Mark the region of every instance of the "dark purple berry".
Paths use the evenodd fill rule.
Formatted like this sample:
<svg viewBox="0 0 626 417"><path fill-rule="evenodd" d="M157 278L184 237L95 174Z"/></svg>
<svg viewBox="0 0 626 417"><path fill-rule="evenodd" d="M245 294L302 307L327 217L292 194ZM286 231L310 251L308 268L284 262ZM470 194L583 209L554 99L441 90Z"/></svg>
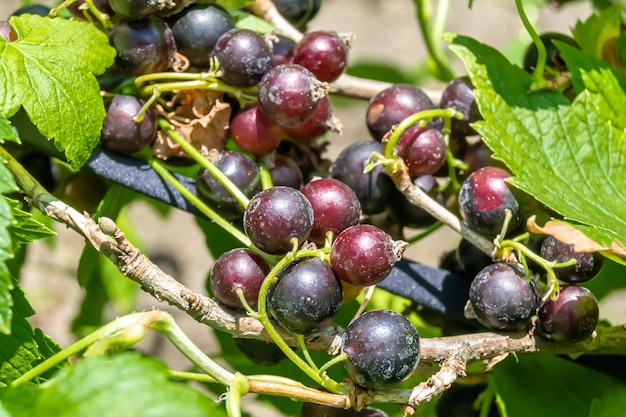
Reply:
<svg viewBox="0 0 626 417"><path fill-rule="evenodd" d="M458 200L461 215L469 227L478 232L487 235L494 235L500 232L505 218L505 210L510 209L512 216L508 230L513 230L521 224L520 205L504 180L511 175L500 168L492 167L485 167L473 173L462 184Z"/></svg>
<svg viewBox="0 0 626 417"><path fill-rule="evenodd" d="M462 137L476 134L473 128L470 127L470 123L480 120L481 116L474 98L473 87L468 77L464 76L456 79L450 82L443 91L439 106L441 109L451 108L463 114L463 119L460 120L455 118L451 119L451 134L456 137Z"/></svg>
<svg viewBox="0 0 626 417"><path fill-rule="evenodd" d="M118 153L125 154L130 154L139 151L149 144L155 139L157 132L157 114L150 108L145 112L140 122L135 122L134 117L138 115L146 101L131 95L120 94L115 96L106 105L107 112L102 128L100 137L100 141L103 147Z"/></svg>
<svg viewBox="0 0 626 417"><path fill-rule="evenodd" d="M314 112L310 118L303 123L294 127L284 129L285 134L292 139L303 142L308 142L326 133L332 128L333 122L333 112L330 100L327 95L319 101Z"/></svg>
<svg viewBox="0 0 626 417"><path fill-rule="evenodd" d="M219 37L213 49L213 54L219 61L223 81L229 84L237 86L249 86L256 85L268 71L271 67L272 57L270 47L264 38L255 32L247 29L232 29Z"/></svg>
<svg viewBox="0 0 626 417"><path fill-rule="evenodd" d="M318 244L323 244L325 240L327 232L332 232L333 236L337 236L342 231L351 226L358 224L361 214L360 204L356 195L347 185L338 180L331 178L324 178L310 181L302 187L301 191L312 204L314 216L314 222L309 239Z"/></svg>
<svg viewBox="0 0 626 417"><path fill-rule="evenodd" d="M349 227L340 233L333 242L330 257L330 263L340 279L352 285L362 287L374 285L385 279L399 258L401 247L389 234L373 225L362 224Z"/></svg>
<svg viewBox="0 0 626 417"><path fill-rule="evenodd" d="M392 181L386 173L384 167L378 166L367 173L363 172L370 156L374 152L382 153L382 146L380 142L372 141L360 141L352 144L342 150L331 169L331 177L339 180L348 185L356 194L360 202L363 213L371 215L380 213L388 207L395 188Z"/></svg>
<svg viewBox="0 0 626 417"><path fill-rule="evenodd" d="M149 16L139 20L133 20L123 19L115 24L109 36L110 43L117 51L115 62L119 69L132 75L139 75L162 71L170 67L174 60L176 52L176 44L171 30L168 25L159 18L154 16Z"/></svg>
<svg viewBox="0 0 626 417"><path fill-rule="evenodd" d="M554 43L554 41L562 42L579 49L579 46L573 38L564 34L556 32L547 32L540 35L540 39L546 48L546 66L557 71L566 71L567 68L559 50ZM523 68L528 72L532 73L536 68L538 57L537 47L533 41L528 47L523 58Z"/></svg>
<svg viewBox="0 0 626 417"><path fill-rule="evenodd" d="M259 104L269 119L281 126L288 128L298 126L312 117L319 102L326 94L326 86L315 78L311 72L302 66L294 64L286 64L274 67L266 73L259 84Z"/></svg>
<svg viewBox="0 0 626 417"><path fill-rule="evenodd" d="M555 342L572 343L582 341L592 335L598 322L599 312L597 300L591 291L586 288L574 285L562 286L558 296L555 300L545 300L539 307L538 316L539 329L542 334Z"/></svg>
<svg viewBox="0 0 626 417"><path fill-rule="evenodd" d="M291 187L276 186L259 193L253 197L244 213L244 228L246 233L258 248L270 254L284 254L290 251L293 247L291 240L295 238L300 246L308 237L313 224L313 210L311 204L301 192Z"/></svg>
<svg viewBox="0 0 626 417"><path fill-rule="evenodd" d="M275 154L273 166L269 170L273 185L278 186L286 186L297 189L299 190L302 186L303 182L303 175L299 167L294 160L286 156L279 154Z"/></svg>
<svg viewBox="0 0 626 417"><path fill-rule="evenodd" d="M277 34L276 41L272 45L272 66L275 66L283 64L289 64L293 63L294 50L296 45L296 42L289 38Z"/></svg>
<svg viewBox="0 0 626 417"><path fill-rule="evenodd" d="M268 303L272 315L282 326L295 333L302 334L307 334L329 323L339 310L342 302L342 292L340 284L330 265L318 258L309 258L302 260L295 260L277 274L278 281L271 287L268 297Z"/></svg>
<svg viewBox="0 0 626 417"><path fill-rule="evenodd" d="M575 252L573 244L568 244L564 243L552 236L547 236L542 243L540 252L542 257L547 260L559 263L567 262L572 258L576 260L576 264L562 268L554 268L554 272L557 278L564 282L572 284L586 282L593 278L600 272L604 260L603 256L596 252Z"/></svg>
<svg viewBox="0 0 626 417"><path fill-rule="evenodd" d="M418 363L420 355L420 339L417 331L408 319L399 313L388 310L377 310L365 313L349 324L342 337L342 351L347 355L347 359L344 363L350 377L358 384L367 388L380 389L394 385L402 381L412 373Z"/></svg>
<svg viewBox="0 0 626 417"><path fill-rule="evenodd" d="M235 24L230 14L222 8L214 4L198 4L187 7L180 13L175 16L171 27L179 52L186 57L187 57L192 65L200 67L209 67L209 58L219 37L228 31L235 28Z"/></svg>
<svg viewBox="0 0 626 417"><path fill-rule="evenodd" d="M345 41L335 32L331 31L313 31L305 34L295 47L293 62L303 66L311 71L319 81L330 82L335 81L344 71L347 66L348 55L349 51Z"/></svg>
<svg viewBox="0 0 626 417"><path fill-rule="evenodd" d="M215 262L212 268L210 276L210 285L211 291L218 302L231 308L238 309L243 309L244 307L237 294L237 289L241 289L243 293L244 298L250 307L256 307L258 300L258 294L265 277L270 270L269 266L260 255L248 249L234 249L222 254Z"/></svg>
<svg viewBox="0 0 626 417"><path fill-rule="evenodd" d="M526 327L529 320L536 312L538 300L535 288L531 283L525 280L523 272L518 268L506 263L495 263L486 267L479 272L471 283L469 293L469 299L473 313L481 324L490 329L504 331L513 331L522 330Z"/></svg>
<svg viewBox="0 0 626 417"><path fill-rule="evenodd" d="M248 157L241 153L229 151L223 151L213 161L216 167L222 171L249 199L261 190L260 178L258 165ZM201 169L196 181L196 190L199 197L208 205L228 220L240 219L242 217L244 210L238 202L224 186L206 169Z"/></svg>
<svg viewBox="0 0 626 417"><path fill-rule="evenodd" d="M413 114L424 110L435 109L436 107L427 95L420 89L414 86L403 84L398 84L383 90L372 98L369 103L366 115L366 122L370 133L374 139L381 141L384 135L395 125L399 123L407 117Z"/></svg>
<svg viewBox="0 0 626 417"><path fill-rule="evenodd" d="M321 6L322 0L275 0L273 2L281 15L285 17L288 21L298 28L303 29L306 25L318 12Z"/></svg>

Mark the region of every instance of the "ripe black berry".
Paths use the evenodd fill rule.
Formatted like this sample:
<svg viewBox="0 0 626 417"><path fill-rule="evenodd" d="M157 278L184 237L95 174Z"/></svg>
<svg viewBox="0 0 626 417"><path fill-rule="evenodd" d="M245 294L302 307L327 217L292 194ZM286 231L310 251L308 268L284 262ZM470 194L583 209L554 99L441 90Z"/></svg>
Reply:
<svg viewBox="0 0 626 417"><path fill-rule="evenodd" d="M547 32L540 35L540 39L546 48L546 66L554 69L558 71L563 71L567 70L565 63L561 56L560 52L553 42L555 41L563 42L569 45L577 48L579 47L576 41L571 36L556 32ZM528 72L533 72L537 66L538 52L534 42L528 46L523 59L523 68Z"/></svg>
<svg viewBox="0 0 626 417"><path fill-rule="evenodd" d="M554 272L557 278L562 281L568 283L580 283L588 281L593 278L599 273L603 263L603 256L596 252L575 252L574 245L564 243L552 236L547 236L542 243L540 252L542 257L547 260L559 263L565 262L573 258L576 260L576 264L562 268L555 268Z"/></svg>
<svg viewBox="0 0 626 417"><path fill-rule="evenodd" d="M155 139L157 132L157 114L150 108L145 112L141 122L136 123L133 119L140 111L145 103L145 101L136 97L131 95L120 94L113 97L106 107L107 111L101 132L100 140L103 147L110 150L123 154L130 154L139 151L149 144Z"/></svg>
<svg viewBox="0 0 626 417"><path fill-rule="evenodd" d="M470 123L480 120L481 116L474 98L473 87L468 77L464 76L451 81L444 90L439 105L440 108L452 108L463 114L463 119L460 120L455 118L451 119L451 132L454 137L462 137L475 134L477 133L470 127Z"/></svg>
<svg viewBox="0 0 626 417"><path fill-rule="evenodd" d="M476 276L470 285L469 298L472 310L478 321L483 325L491 329L505 331L514 331L523 329L526 325L531 316L535 314L538 302L536 291L533 285L524 279L524 275L518 268L506 263L494 263L481 270Z"/></svg>
<svg viewBox="0 0 626 417"><path fill-rule="evenodd" d="M463 182L458 199L461 216L471 229L486 235L494 235L500 232L505 218L505 210L510 209L512 216L508 230L513 230L520 225L521 221L519 203L504 180L511 175L502 169L493 167L485 167L473 173Z"/></svg>
<svg viewBox="0 0 626 417"><path fill-rule="evenodd" d="M275 186L286 186L297 189L301 189L303 182L303 175L297 163L292 159L286 156L279 154L275 154L274 159L274 163L269 171L272 181Z"/></svg>
<svg viewBox="0 0 626 417"><path fill-rule="evenodd" d="M272 316L284 327L295 333L306 334L320 327L328 324L339 310L342 302L342 291L338 280L330 266L318 258L308 258L303 260L296 260L279 272L277 281L271 288L268 297L268 303Z"/></svg>
<svg viewBox="0 0 626 417"><path fill-rule="evenodd" d="M291 239L296 238L299 244L303 243L308 237L313 224L313 210L311 204L301 192L289 187L277 186L260 192L253 197L244 213L244 228L246 233L258 248L270 254L284 254L292 249Z"/></svg>
<svg viewBox="0 0 626 417"><path fill-rule="evenodd" d="M557 342L578 342L586 339L592 334L596 327L599 315L598 303L592 292L586 288L574 285L562 286L558 296L554 301L549 299L543 302L539 308L538 315L540 332L548 338Z"/></svg>
<svg viewBox="0 0 626 417"><path fill-rule="evenodd" d="M342 351L347 355L347 359L344 363L348 373L354 382L367 388L379 389L391 386L400 382L409 376L415 368L419 360L419 348L420 342L418 332L408 319L399 313L388 310L378 310L365 313L349 324L342 338Z"/></svg>
<svg viewBox="0 0 626 417"><path fill-rule="evenodd" d="M241 289L244 297L250 307L255 307L257 304L259 291L267 273L271 270L264 259L258 254L248 249L234 249L222 254L215 262L212 268L210 276L210 284L211 290L217 301L231 308L238 309L243 309L243 306L236 292L237 289Z"/></svg>
<svg viewBox="0 0 626 417"><path fill-rule="evenodd" d="M222 78L226 83L237 86L250 86L258 84L261 79L271 67L272 57L270 47L262 36L248 29L232 29L219 37L213 49L213 55L218 59L222 73Z"/></svg>
<svg viewBox="0 0 626 417"><path fill-rule="evenodd" d="M308 120L314 113L319 101L326 95L326 86L315 78L311 72L302 66L294 64L285 64L274 67L266 73L259 83L259 92L258 97L260 106L268 118L283 127L289 128L297 126Z"/></svg>

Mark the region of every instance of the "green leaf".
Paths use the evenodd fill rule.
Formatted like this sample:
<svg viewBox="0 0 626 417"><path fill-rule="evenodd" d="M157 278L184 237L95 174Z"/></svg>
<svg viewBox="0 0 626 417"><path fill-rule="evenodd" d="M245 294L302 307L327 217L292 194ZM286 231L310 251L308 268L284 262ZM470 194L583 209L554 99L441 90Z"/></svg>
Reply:
<svg viewBox="0 0 626 417"><path fill-rule="evenodd" d="M506 416L511 417L548 416L589 417L593 402L604 397L618 387L622 390L626 388L621 382L607 375L569 360L555 356L541 355L522 355L517 358L511 357L494 367L490 380L506 409ZM622 414L603 414L608 417Z"/></svg>
<svg viewBox="0 0 626 417"><path fill-rule="evenodd" d="M233 18L235 25L238 29L248 29L256 32L262 34L268 34L275 30L275 26L267 21L252 14L239 9L230 9L229 12Z"/></svg>
<svg viewBox="0 0 626 417"><path fill-rule="evenodd" d="M94 75L101 73L114 62L115 52L108 42L107 36L89 23L59 18L53 19L28 14L11 18L10 22L18 35L18 39L12 43L0 38L0 113L7 117L13 116L22 105L32 121L46 138L54 139L57 149L64 151L69 162L76 168L85 163L98 140L105 113L98 83Z"/></svg>
<svg viewBox="0 0 626 417"><path fill-rule="evenodd" d="M469 75L475 87L475 96L484 120L475 124L475 128L494 152L494 156L504 162L514 175L508 182L533 196L569 220L593 227L600 244L610 246L615 240L623 241L626 234L626 218L622 215L626 196L624 188L617 182L626 176L626 152L622 152L626 135L623 130L608 118L612 114L611 103L626 102L618 81L610 71L580 71L585 83L594 82L594 91L584 89L571 104L562 93L547 91L528 92L533 81L528 73L508 62L497 50L466 37L450 35L451 48L464 62Z"/></svg>
<svg viewBox="0 0 626 417"><path fill-rule="evenodd" d="M594 399L591 406L589 417L610 417L622 415L622 414L626 408L626 386L620 385L607 390L602 396L603 397Z"/></svg>
<svg viewBox="0 0 626 417"><path fill-rule="evenodd" d="M10 207L13 220L8 229L14 250L20 245L32 242L41 239L56 235L56 233L38 221L34 219L31 213L23 211L19 208L20 204L18 201L6 198L5 199Z"/></svg>
<svg viewBox="0 0 626 417"><path fill-rule="evenodd" d="M4 390L0 397L3 407L11 417L34 416L77 417L139 416L150 417L226 417L226 411L210 399L186 385L168 380L167 368L161 363L133 352L127 352L111 357L96 357L79 360L75 366L67 367L58 372L56 377L44 386L21 386Z"/></svg>
<svg viewBox="0 0 626 417"><path fill-rule="evenodd" d="M252 2L254 0L216 0L216 3L222 7L227 9L237 9L241 7L243 7L247 4Z"/></svg>
<svg viewBox="0 0 626 417"><path fill-rule="evenodd" d="M583 51L598 58L602 58L603 54L603 48L607 40L618 37L621 31L621 13L622 11L620 7L611 7L603 10L598 14L593 14L584 22L578 21L573 30L573 34L575 39Z"/></svg>
<svg viewBox="0 0 626 417"><path fill-rule="evenodd" d="M15 284L10 293L13 303L12 309L11 334L0 334L0 387L3 387L58 351L59 347L39 330L34 330L26 319L35 313L19 287Z"/></svg>
<svg viewBox="0 0 626 417"><path fill-rule="evenodd" d="M15 129L11 125L9 121L4 115L0 114L0 143L6 141L19 142L20 140L18 135Z"/></svg>

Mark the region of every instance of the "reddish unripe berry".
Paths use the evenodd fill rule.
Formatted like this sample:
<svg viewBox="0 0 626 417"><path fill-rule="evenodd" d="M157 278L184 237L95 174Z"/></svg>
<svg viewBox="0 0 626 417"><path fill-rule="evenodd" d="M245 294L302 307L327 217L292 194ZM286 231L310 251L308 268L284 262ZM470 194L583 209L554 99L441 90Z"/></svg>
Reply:
<svg viewBox="0 0 626 417"><path fill-rule="evenodd" d="M363 287L377 284L387 277L399 257L399 245L384 231L373 225L362 224L349 227L341 232L333 242L330 255L330 263L340 279L350 284Z"/></svg>
<svg viewBox="0 0 626 417"><path fill-rule="evenodd" d="M415 176L429 175L437 172L446 163L446 153L447 147L442 133L436 129L423 126L414 125L405 130L398 141L396 149L399 157L403 159L409 171L410 175Z"/></svg>
<svg viewBox="0 0 626 417"><path fill-rule="evenodd" d="M291 128L285 128L284 133L292 139L304 142L308 142L328 132L332 126L333 112L331 103L329 98L325 95L319 102L313 114L308 120L301 124Z"/></svg>
<svg viewBox="0 0 626 417"><path fill-rule="evenodd" d="M330 31L316 31L307 33L302 38L297 44L295 48L293 62L303 66L311 71L320 81L329 82L335 81L344 71L347 65L348 56L349 50L345 42L336 32Z"/></svg>
<svg viewBox="0 0 626 417"><path fill-rule="evenodd" d="M301 191L310 202L313 208L314 220L309 239L319 244L324 244L326 233L331 231L335 237L348 227L358 224L361 214L361 210L360 203L355 193L345 184L338 180L331 178L322 178L308 183L303 186Z"/></svg>
<svg viewBox="0 0 626 417"><path fill-rule="evenodd" d="M282 138L282 128L269 120L257 105L239 112L231 119L230 130L232 138L235 143L241 150L258 156L263 155L277 148Z"/></svg>

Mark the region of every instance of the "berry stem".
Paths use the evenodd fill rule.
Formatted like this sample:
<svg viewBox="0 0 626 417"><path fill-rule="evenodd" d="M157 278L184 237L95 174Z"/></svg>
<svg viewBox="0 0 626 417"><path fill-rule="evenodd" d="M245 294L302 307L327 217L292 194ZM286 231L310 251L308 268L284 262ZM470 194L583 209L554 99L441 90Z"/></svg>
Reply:
<svg viewBox="0 0 626 417"><path fill-rule="evenodd" d="M209 207L201 200L177 180L163 165L159 160L153 158L148 161L150 165L163 179L169 183L206 216L220 226L230 234L241 242L245 246L253 250L258 251L247 236L216 212Z"/></svg>
<svg viewBox="0 0 626 417"><path fill-rule="evenodd" d="M225 174L210 161L201 154L193 145L186 141L184 137L174 130L168 121L163 118L159 118L159 126L161 130L181 146L182 149L191 157L214 176L218 181L237 201L244 209L248 206L249 202L248 198Z"/></svg>
<svg viewBox="0 0 626 417"><path fill-rule="evenodd" d="M265 161L261 158L257 159L257 163L259 167L259 172L261 183L262 189L265 190L269 189L273 187L273 182L269 170Z"/></svg>
<svg viewBox="0 0 626 417"><path fill-rule="evenodd" d="M524 9L522 0L515 0L516 7L521 20L537 49L537 62L533 73L534 83L530 90L539 90L546 87L546 81L544 76L547 54L545 46L527 16Z"/></svg>
<svg viewBox="0 0 626 417"><path fill-rule="evenodd" d="M431 71L436 78L442 81L450 81L456 77L445 54L440 41L443 27L446 19L450 4L449 0L440 0L438 3L438 9L434 25L430 23L432 13L432 4L431 0L414 0L413 2L416 8L416 16L425 44L429 53L429 60Z"/></svg>

